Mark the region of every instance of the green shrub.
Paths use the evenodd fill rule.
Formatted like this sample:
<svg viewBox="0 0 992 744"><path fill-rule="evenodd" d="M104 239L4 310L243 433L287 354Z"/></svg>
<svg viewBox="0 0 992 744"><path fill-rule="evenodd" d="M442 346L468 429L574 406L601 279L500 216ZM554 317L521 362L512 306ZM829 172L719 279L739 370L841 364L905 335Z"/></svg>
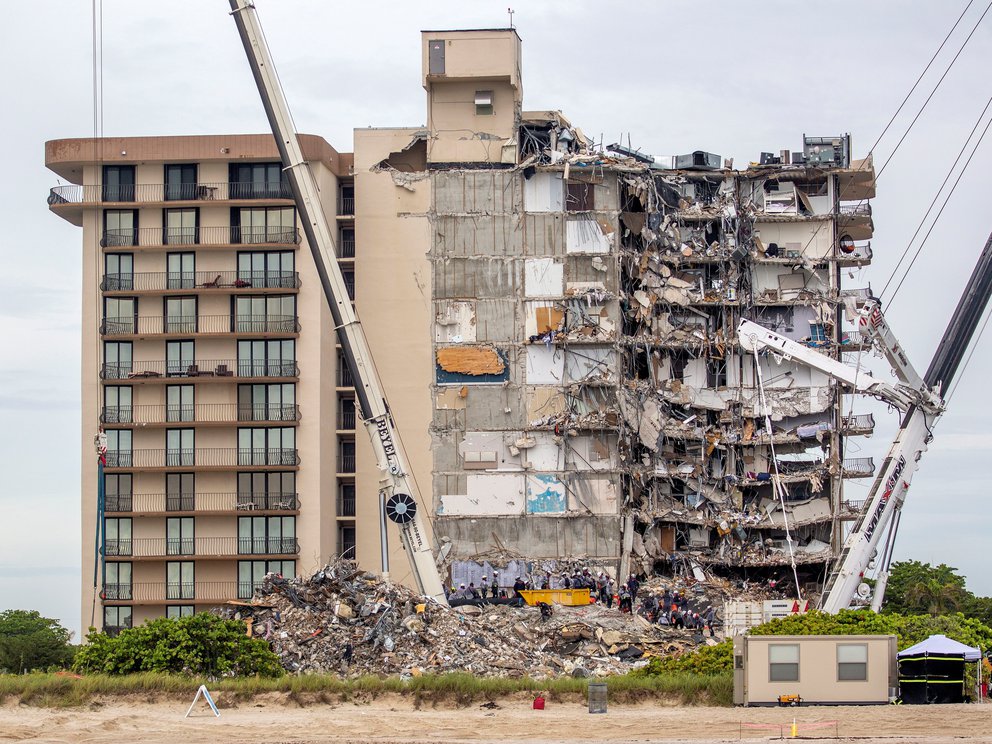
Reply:
<svg viewBox="0 0 992 744"><path fill-rule="evenodd" d="M8 610L0 613L0 669L18 673L28 670L55 668L63 668L72 662L76 647L70 645L71 633L56 620L42 617L38 611Z"/></svg>
<svg viewBox="0 0 992 744"><path fill-rule="evenodd" d="M86 643L77 654L72 668L77 672L119 675L140 672L157 672L214 677L225 676L249 676L278 677L284 673L278 658L263 640L246 637L244 623L232 620L224 620L207 612L180 618L160 618L135 628L124 630L114 637L101 633L90 632Z"/></svg>

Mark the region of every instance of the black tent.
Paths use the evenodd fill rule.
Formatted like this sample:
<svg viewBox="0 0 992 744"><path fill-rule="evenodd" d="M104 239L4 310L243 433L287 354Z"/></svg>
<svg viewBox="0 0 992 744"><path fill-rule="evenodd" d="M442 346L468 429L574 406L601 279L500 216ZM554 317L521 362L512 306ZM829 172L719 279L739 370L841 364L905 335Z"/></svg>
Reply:
<svg viewBox="0 0 992 744"><path fill-rule="evenodd" d="M898 657L901 698L905 704L919 704L962 703L964 695L964 670L966 661L973 661L980 658L980 651L940 635L936 635L899 653Z"/></svg>

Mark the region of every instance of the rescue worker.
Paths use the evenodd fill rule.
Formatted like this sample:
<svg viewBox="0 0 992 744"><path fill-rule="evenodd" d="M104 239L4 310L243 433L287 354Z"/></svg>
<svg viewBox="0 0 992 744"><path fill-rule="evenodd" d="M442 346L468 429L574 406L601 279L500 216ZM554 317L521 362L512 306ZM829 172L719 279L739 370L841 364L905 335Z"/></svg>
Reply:
<svg viewBox="0 0 992 744"><path fill-rule="evenodd" d="M526 584L522 577L518 576L514 583L513 588L516 595L521 597L520 592L526 589Z"/></svg>
<svg viewBox="0 0 992 744"><path fill-rule="evenodd" d="M486 598L489 590L488 580L486 575L483 575L481 579L479 590L482 598Z"/></svg>

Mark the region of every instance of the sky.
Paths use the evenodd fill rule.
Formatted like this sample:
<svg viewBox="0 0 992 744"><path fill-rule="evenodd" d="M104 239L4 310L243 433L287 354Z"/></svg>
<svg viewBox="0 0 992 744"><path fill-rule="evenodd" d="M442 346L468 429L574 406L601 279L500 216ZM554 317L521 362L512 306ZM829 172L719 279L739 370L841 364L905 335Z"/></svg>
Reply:
<svg viewBox="0 0 992 744"><path fill-rule="evenodd" d="M856 158L867 153L968 1L828 0L813 4L782 0L657 0L617 14L611 4L586 0L527 0L514 7L513 21L523 41L524 109L559 109L596 141L628 140L644 152L665 156L702 149L745 164L763 151L800 150L804 133L823 137L851 132ZM80 421L80 230L48 212L45 196L59 180L43 166L45 140L93 135L91 3L78 0L6 0L0 40L4 101L0 140L8 143L9 178L0 179L0 207L7 270L0 272L0 332L6 340L0 359L0 447L8 462L0 473L0 501L7 526L0 544L0 609L36 609L79 633L79 505L81 439L91 440ZM336 3L314 0L255 0L299 131L323 136L341 152L351 151L354 127L423 125L426 97L420 83L420 29L500 28L508 24L507 0ZM171 0L167 3L103 0L103 133L126 136L268 132L268 126L226 0ZM986 571L985 532L992 524L983 496L992 454L992 404L984 386L992 349L987 339L977 346L912 486L903 517L895 556L956 565L976 593L992 595L992 572ZM992 13L988 14L880 176L874 207L874 264L847 279L848 285L881 291L992 91ZM992 140L982 144L897 296L885 295L889 323L919 369L925 369L992 226L985 180L992 158ZM971 5L955 34L874 153L879 171L987 4ZM854 412L877 411L875 436L850 439L847 457L873 455L879 465L897 424L883 406L861 403ZM848 499L864 498L871 481L849 481Z"/></svg>

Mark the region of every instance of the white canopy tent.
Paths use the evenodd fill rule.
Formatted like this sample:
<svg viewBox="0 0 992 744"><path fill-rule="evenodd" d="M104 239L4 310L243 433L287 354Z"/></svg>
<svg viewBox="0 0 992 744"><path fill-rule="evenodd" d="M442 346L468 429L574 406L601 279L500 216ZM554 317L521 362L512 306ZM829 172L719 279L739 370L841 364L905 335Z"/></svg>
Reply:
<svg viewBox="0 0 992 744"><path fill-rule="evenodd" d="M925 640L897 653L897 657L911 656L923 654L935 655L950 654L963 654L965 662L973 662L981 659L981 649L971 647L951 639L944 635L939 634L931 636Z"/></svg>

